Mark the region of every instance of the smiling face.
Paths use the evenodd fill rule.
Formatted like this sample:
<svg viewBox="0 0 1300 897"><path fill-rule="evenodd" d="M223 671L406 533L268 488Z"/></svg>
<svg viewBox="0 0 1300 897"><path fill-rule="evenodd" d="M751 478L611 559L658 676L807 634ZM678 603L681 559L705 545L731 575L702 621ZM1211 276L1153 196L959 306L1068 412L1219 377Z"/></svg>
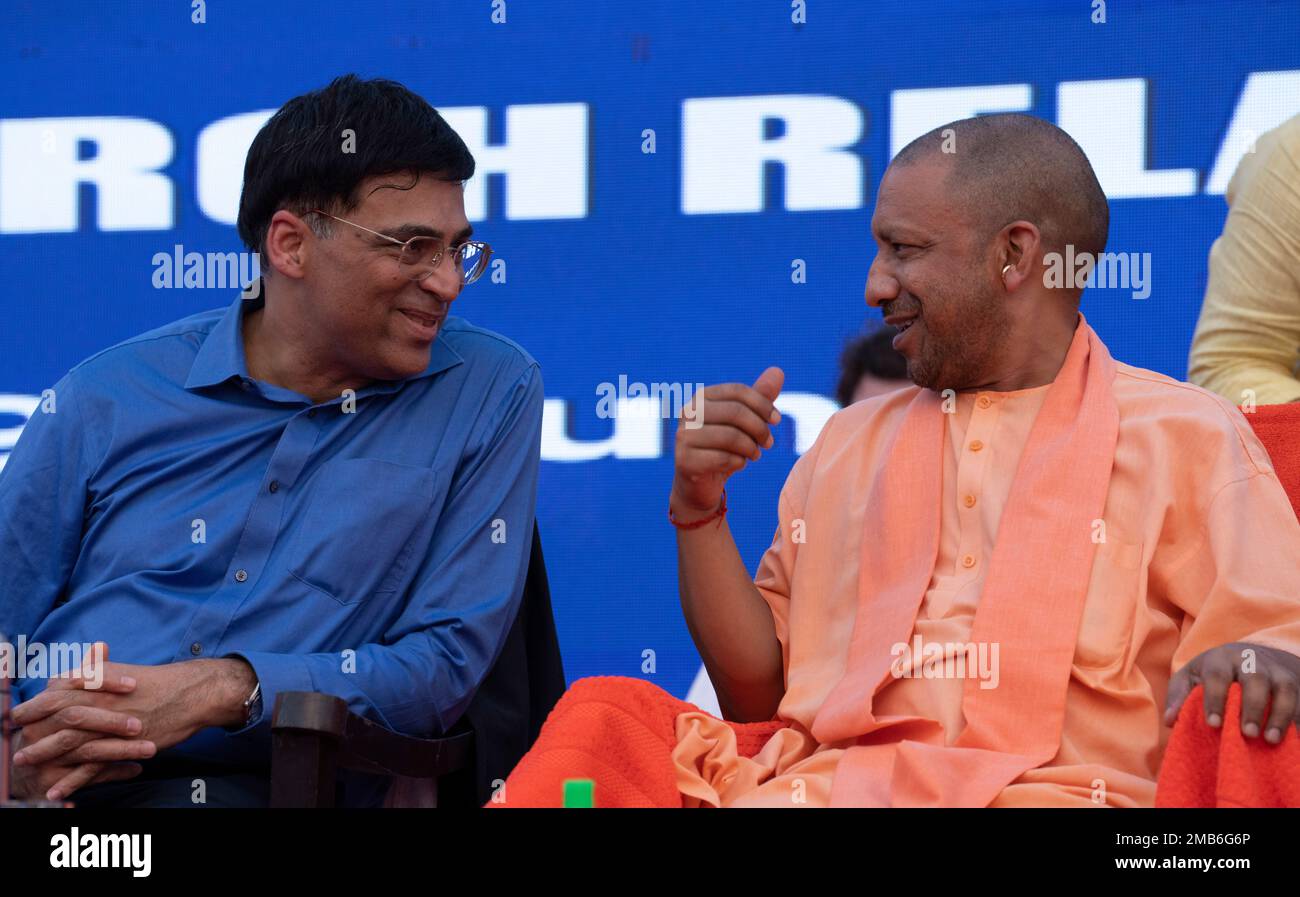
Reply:
<svg viewBox="0 0 1300 897"><path fill-rule="evenodd" d="M882 308L887 323L906 329L894 341L894 347L906 358L908 377L917 385L935 390L976 388L989 382L1012 326L1004 296L989 275L993 261L990 241L956 197L946 190L949 161L937 156L889 168L881 181L871 227L878 251L870 269L866 289L867 304Z"/></svg>
<svg viewBox="0 0 1300 897"><path fill-rule="evenodd" d="M459 272L447 254L423 281L412 281L399 267L401 246L343 222L325 218L330 237L306 237L309 248L302 270L304 287L311 304L304 316L309 319L315 351L328 353L337 368L368 380L396 380L419 374L428 366L431 346L462 287ZM457 245L469 238L472 231L464 210L462 184L439 180L426 172L410 190L412 175L388 175L364 180L357 189L358 207L338 214L340 218L401 241L417 236L433 236L444 245Z"/></svg>

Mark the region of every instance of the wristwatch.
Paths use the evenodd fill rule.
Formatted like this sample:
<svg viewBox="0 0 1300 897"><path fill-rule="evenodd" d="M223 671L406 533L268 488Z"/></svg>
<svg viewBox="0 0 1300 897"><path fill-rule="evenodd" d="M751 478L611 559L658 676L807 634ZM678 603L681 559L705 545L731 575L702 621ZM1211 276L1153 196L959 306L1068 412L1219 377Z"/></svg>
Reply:
<svg viewBox="0 0 1300 897"><path fill-rule="evenodd" d="M245 714L245 719L244 724L247 725L254 719L260 717L263 705L259 681L250 695L243 703Z"/></svg>

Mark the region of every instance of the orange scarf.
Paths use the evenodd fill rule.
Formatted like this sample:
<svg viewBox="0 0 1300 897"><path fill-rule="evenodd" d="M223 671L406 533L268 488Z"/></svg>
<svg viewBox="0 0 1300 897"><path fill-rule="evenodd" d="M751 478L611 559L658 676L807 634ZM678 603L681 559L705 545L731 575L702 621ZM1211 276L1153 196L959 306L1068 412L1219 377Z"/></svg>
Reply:
<svg viewBox="0 0 1300 897"><path fill-rule="evenodd" d="M964 682L962 708L966 726L953 745L946 745L938 722L918 717L875 718L872 713L873 696L891 679L892 645L909 642L939 548L945 422L942 395L926 389L913 400L888 454L889 466L872 475L861 560L859 603L846 672L816 716L811 731L820 743L850 742L836 769L832 794L833 806L985 806L1022 773L1050 761L1059 750L1072 660L1095 552L1094 523L1103 517L1118 431L1118 408L1112 390L1116 364L1080 312L1072 343L1031 429L1000 524L988 572L974 619L971 642L999 644L999 686L982 690L974 677ZM890 521L919 519L915 528L890 527Z"/></svg>

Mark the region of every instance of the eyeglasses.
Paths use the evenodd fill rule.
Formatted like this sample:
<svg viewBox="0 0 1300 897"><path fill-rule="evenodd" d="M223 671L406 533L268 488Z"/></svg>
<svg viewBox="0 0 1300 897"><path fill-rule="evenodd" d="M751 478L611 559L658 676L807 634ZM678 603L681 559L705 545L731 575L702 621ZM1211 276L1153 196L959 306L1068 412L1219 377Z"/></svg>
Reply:
<svg viewBox="0 0 1300 897"><path fill-rule="evenodd" d="M417 282L424 280L437 268L447 250L438 238L427 236L416 236L403 241L317 209L308 211L349 225L400 246L399 268L404 275ZM486 269L493 250L488 244L477 241L468 241L450 248L453 261L460 275L462 285L467 285L478 279Z"/></svg>

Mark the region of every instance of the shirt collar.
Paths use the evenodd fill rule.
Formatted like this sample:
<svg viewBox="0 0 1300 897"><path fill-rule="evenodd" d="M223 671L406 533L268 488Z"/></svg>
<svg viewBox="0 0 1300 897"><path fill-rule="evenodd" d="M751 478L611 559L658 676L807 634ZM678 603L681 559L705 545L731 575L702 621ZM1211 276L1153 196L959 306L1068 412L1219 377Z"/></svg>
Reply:
<svg viewBox="0 0 1300 897"><path fill-rule="evenodd" d="M256 285L240 292L217 323L204 339L192 364L185 388L192 389L223 383L233 377L246 378L248 374L242 336L243 317L264 305L265 300L264 283L260 278ZM446 342L441 331L431 347L429 363L423 372L398 381L376 381L361 391L392 391L402 384L427 377L462 363L463 359Z"/></svg>

